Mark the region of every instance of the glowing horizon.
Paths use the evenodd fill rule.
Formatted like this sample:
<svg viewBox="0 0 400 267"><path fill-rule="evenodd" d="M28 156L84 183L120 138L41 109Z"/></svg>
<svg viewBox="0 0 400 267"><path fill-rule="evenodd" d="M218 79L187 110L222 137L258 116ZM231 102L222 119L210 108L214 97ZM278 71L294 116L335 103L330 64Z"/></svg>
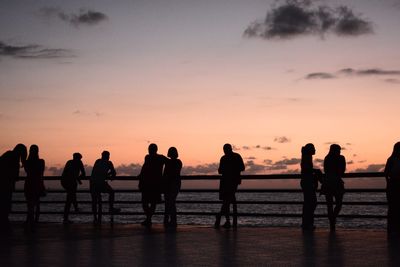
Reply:
<svg viewBox="0 0 400 267"><path fill-rule="evenodd" d="M310 23L293 36L282 36L283 32L264 30L272 27L265 14L277 15L276 7L288 5L286 1L233 1L184 1L174 0L168 3L161 1L124 1L114 4L104 1L52 1L51 6L29 1L0 3L0 121L2 125L0 153L13 148L17 143L37 144L48 168L62 168L75 151L82 153L84 163L91 166L104 149L110 151L114 165L142 164L149 142L157 143L160 154L165 154L170 146L177 147L184 166L206 166L220 162L223 143L232 143L246 161L248 173L278 173L297 170L301 147L311 141L317 148L315 159L323 159L329 150L329 143L335 142L346 148L341 152L346 158L348 171L381 169L399 138L400 128L398 124L400 77L398 44L400 40L398 31L400 7L395 0L372 3L360 0L344 1L311 1L311 6L300 4L297 11L314 11L319 5L328 6L336 23L325 31ZM352 30L337 27L343 22L338 6L345 6L353 11Z"/></svg>

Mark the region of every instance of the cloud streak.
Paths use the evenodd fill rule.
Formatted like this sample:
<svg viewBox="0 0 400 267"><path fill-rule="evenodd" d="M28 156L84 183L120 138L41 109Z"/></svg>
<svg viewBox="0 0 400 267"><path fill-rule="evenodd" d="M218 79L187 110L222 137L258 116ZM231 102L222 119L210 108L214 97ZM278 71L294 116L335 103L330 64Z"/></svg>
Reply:
<svg viewBox="0 0 400 267"><path fill-rule="evenodd" d="M45 7L40 9L40 13L44 16L50 18L57 18L63 21L68 23L73 26L78 27L82 25L92 26L100 23L104 21L108 20L108 16L101 12L90 10L80 9L79 13L73 14L75 13L65 13L62 9L55 7Z"/></svg>
<svg viewBox="0 0 400 267"><path fill-rule="evenodd" d="M381 77L388 76L400 76L400 70L388 70L379 68L359 69L348 68L344 68L332 73L326 72L316 72L307 74L304 78L308 80L327 79L331 79L343 77L374 77L383 76ZM397 79L391 79L389 78L384 80L385 82L392 83L397 83L400 81Z"/></svg>
<svg viewBox="0 0 400 267"><path fill-rule="evenodd" d="M274 142L281 143L289 143L291 141L288 137L284 136L282 136L274 138Z"/></svg>
<svg viewBox="0 0 400 267"><path fill-rule="evenodd" d="M249 38L276 39L290 39L301 36L312 35L323 36L328 33L343 37L353 37L373 33L373 26L371 22L363 18L362 15L354 13L352 9L346 6L341 6L333 8L325 5L316 5L315 1L307 0L287 0L273 7L268 11L265 19L261 21L259 20L253 22L244 30L244 36Z"/></svg>
<svg viewBox="0 0 400 267"><path fill-rule="evenodd" d="M7 57L25 59L45 59L66 58L70 58L75 57L71 50L66 49L62 49L48 48L41 45L36 44L16 45L8 44L4 42L0 41L0 57Z"/></svg>

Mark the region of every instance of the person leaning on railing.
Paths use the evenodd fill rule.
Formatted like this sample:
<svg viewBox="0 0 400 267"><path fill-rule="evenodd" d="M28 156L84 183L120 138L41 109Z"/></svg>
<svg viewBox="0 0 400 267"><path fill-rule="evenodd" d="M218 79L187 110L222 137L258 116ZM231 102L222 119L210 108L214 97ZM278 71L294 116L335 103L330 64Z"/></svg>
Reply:
<svg viewBox="0 0 400 267"><path fill-rule="evenodd" d="M25 145L21 144L17 144L14 149L6 152L0 157L0 231L7 231L10 226L9 221L9 215L11 211L12 198L12 194L14 190L15 186L15 182L19 179L19 170L21 166L24 167L27 155L27 149Z"/></svg>
<svg viewBox="0 0 400 267"><path fill-rule="evenodd" d="M225 216L226 220L225 224L222 226L225 228L229 228L231 227L229 215L230 211L230 204L234 205L233 206L233 227L236 228L237 226L237 207L236 198L235 194L237 190L239 184L241 184L241 180L240 173L245 170L245 166L242 157L237 153L233 152L231 144L225 144L223 147L224 154L220 160L220 164L218 169L218 173L221 174L219 189L219 199L222 200L222 204L220 212L216 216L216 220L214 224L214 228L219 228L220 224L221 216Z"/></svg>
<svg viewBox="0 0 400 267"><path fill-rule="evenodd" d="M388 159L385 168L384 172L387 183L387 188L386 192L388 205L387 222L387 229L388 233L400 233L400 142L397 142L394 146L393 151L391 155Z"/></svg>
<svg viewBox="0 0 400 267"><path fill-rule="evenodd" d="M62 187L66 190L67 195L66 197L66 201L64 209L64 215L63 224L69 224L73 222L69 220L69 216L71 204L73 205L76 212L78 211L78 205L76 195L78 183L82 184L80 179L86 176L84 166L82 162L82 155L79 153L73 153L73 159L68 161L65 166L61 178L61 183Z"/></svg>
<svg viewBox="0 0 400 267"><path fill-rule="evenodd" d="M116 172L114 168L113 164L110 160L110 153L107 151L103 151L101 159L97 159L93 167L90 182L90 189L92 200L92 210L95 224L101 224L102 216L102 204L101 193L109 193L109 212L111 215L111 220L113 220L113 214L119 212L120 210L114 207L114 191L112 187L107 183L106 179L112 179L116 177Z"/></svg>

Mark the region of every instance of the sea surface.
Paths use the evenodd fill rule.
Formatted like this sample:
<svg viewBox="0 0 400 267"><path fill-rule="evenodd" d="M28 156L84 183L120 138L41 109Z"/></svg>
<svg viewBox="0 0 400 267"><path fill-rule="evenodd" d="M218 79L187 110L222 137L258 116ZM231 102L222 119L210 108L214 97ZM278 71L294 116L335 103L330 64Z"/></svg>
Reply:
<svg viewBox="0 0 400 267"><path fill-rule="evenodd" d="M245 213L292 213L301 214L302 210L302 205L262 204L238 204L238 212ZM239 217L238 221L239 225L248 226L290 226L295 227L301 225L301 218L269 217ZM303 201L302 193L244 193L237 193L237 201ZM386 219L360 219L338 218L337 227L354 228L382 229L386 227ZM344 205L340 214L362 214L385 215L387 212L387 205L382 205L376 206ZM218 213L221 204L183 204L179 203L177 206L178 212L207 212ZM384 193L351 193L349 192L344 195L344 201L386 201L386 197ZM195 225L213 225L215 216L190 216L182 215L178 217L178 224ZM218 200L218 193L195 193L181 192L178 197L178 200L202 200L213 201ZM115 215L114 222L121 223L139 223L144 219L144 215ZM140 201L140 193L116 193L116 201ZM119 203L114 205L122 210L122 212L142 212L141 204L131 204ZM64 203L41 204L41 211L54 211L63 212ZM75 222L86 223L92 223L92 215L74 214L69 217ZM41 200L52 201L65 201L65 193L50 193ZM48 215L42 214L39 221L48 222L62 222L62 215ZM328 227L329 225L327 218L316 218L316 227ZM26 204L23 203L13 204L13 210L18 211L26 211ZM78 201L90 201L90 197L89 193L78 193ZM326 205L320 203L317 207L316 214L326 214ZM79 203L80 211L90 211L91 207L90 203ZM25 215L14 214L10 217L14 221L25 221ZM153 219L153 223L162 223L163 215L155 215ZM13 200L24 200L23 193L14 193ZM158 213L164 211L164 204L159 204L157 208ZM318 201L325 201L324 196L318 196ZM109 217L104 215L104 222L109 221ZM108 210L107 203L102 209ZM103 195L103 200L107 200L107 195Z"/></svg>

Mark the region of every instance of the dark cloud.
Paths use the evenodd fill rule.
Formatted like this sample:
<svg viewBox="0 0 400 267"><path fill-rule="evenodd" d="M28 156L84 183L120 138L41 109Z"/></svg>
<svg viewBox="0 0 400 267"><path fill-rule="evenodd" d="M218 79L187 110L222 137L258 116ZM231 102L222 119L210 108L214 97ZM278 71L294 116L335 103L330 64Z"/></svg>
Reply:
<svg viewBox="0 0 400 267"><path fill-rule="evenodd" d="M288 39L305 35L317 35L322 36L327 33L333 33L339 36L357 36L374 32L373 31L372 23L365 19L360 15L355 13L349 7L341 6L337 8L321 5L317 5L312 0L288 0L284 1L279 1L280 4L272 7L267 13L266 18L262 21L256 21L250 24L244 32L244 37L257 37L265 39Z"/></svg>
<svg viewBox="0 0 400 267"><path fill-rule="evenodd" d="M305 79L332 79L336 78L336 76L332 74L323 72L317 72L315 73L311 73L306 76Z"/></svg>
<svg viewBox="0 0 400 267"><path fill-rule="evenodd" d="M320 164L324 162L324 159L317 158L313 161L316 163L319 163Z"/></svg>
<svg viewBox="0 0 400 267"><path fill-rule="evenodd" d="M365 168L359 168L354 171L355 172L382 172L385 166L385 164L371 164L369 165Z"/></svg>
<svg viewBox="0 0 400 267"><path fill-rule="evenodd" d="M355 163L353 162L355 161L351 160L346 163L346 164L351 165Z"/></svg>
<svg viewBox="0 0 400 267"><path fill-rule="evenodd" d="M115 167L116 172L118 176L136 176L140 173L142 165L133 163L127 165L123 164L119 165L120 166Z"/></svg>
<svg viewBox="0 0 400 267"><path fill-rule="evenodd" d="M245 163L246 169L244 172L244 174L257 174L264 173L266 169L266 167L265 165L257 164L253 161L248 161Z"/></svg>
<svg viewBox="0 0 400 267"><path fill-rule="evenodd" d="M274 162L273 161L269 159L265 159L263 162L268 165L270 165Z"/></svg>
<svg viewBox="0 0 400 267"><path fill-rule="evenodd" d="M59 49L49 48L39 45L35 44L21 45L17 45L7 44L1 41L0 42L0 56L25 59L44 59L65 58L69 58L74 57L73 53L69 50L65 49Z"/></svg>
<svg viewBox="0 0 400 267"><path fill-rule="evenodd" d="M250 157L246 157L243 159L252 160L256 160L257 158L253 156L248 156Z"/></svg>
<svg viewBox="0 0 400 267"><path fill-rule="evenodd" d="M396 84L400 84L400 79L385 79L384 81L388 83Z"/></svg>
<svg viewBox="0 0 400 267"><path fill-rule="evenodd" d="M239 150L243 149L244 150L249 150L247 151L256 149L269 150L273 150L273 148L269 146L262 146L260 145L250 146L244 145L246 146L242 146L241 148L235 150Z"/></svg>
<svg viewBox="0 0 400 267"><path fill-rule="evenodd" d="M90 10L81 9L78 14L64 12L62 9L54 7L45 7L40 10L40 12L42 15L50 18L55 17L76 27L83 25L95 25L109 19L107 15L101 12Z"/></svg>
<svg viewBox="0 0 400 267"><path fill-rule="evenodd" d="M289 143L291 140L285 136L279 136L281 137L276 137L274 140L274 142L281 143Z"/></svg>
<svg viewBox="0 0 400 267"><path fill-rule="evenodd" d="M336 34L340 36L356 36L371 33L373 32L372 26L371 22L365 20L359 16L354 14L354 12L349 8L345 6L340 6L337 13L338 15L337 22L334 29Z"/></svg>
<svg viewBox="0 0 400 267"><path fill-rule="evenodd" d="M360 76L377 76L396 75L400 75L400 70L384 70L379 68L363 69L358 70L350 68L346 68L344 69L340 69L338 73L349 75Z"/></svg>
<svg viewBox="0 0 400 267"><path fill-rule="evenodd" d="M217 163L212 163L208 164L204 164L195 166L184 166L181 171L182 175L216 175L218 170L219 164Z"/></svg>
<svg viewBox="0 0 400 267"><path fill-rule="evenodd" d="M362 69L345 68L335 72L337 73L318 72L307 74L304 78L309 80L314 79L325 79L338 78L341 76L353 76L358 77L381 76L396 76L400 75L400 70L387 70L378 68ZM396 79L386 79L385 82L399 83L400 80Z"/></svg>
<svg viewBox="0 0 400 267"><path fill-rule="evenodd" d="M301 161L301 159L299 158L292 158L290 159L285 159L275 162L275 165L295 165L300 163Z"/></svg>

